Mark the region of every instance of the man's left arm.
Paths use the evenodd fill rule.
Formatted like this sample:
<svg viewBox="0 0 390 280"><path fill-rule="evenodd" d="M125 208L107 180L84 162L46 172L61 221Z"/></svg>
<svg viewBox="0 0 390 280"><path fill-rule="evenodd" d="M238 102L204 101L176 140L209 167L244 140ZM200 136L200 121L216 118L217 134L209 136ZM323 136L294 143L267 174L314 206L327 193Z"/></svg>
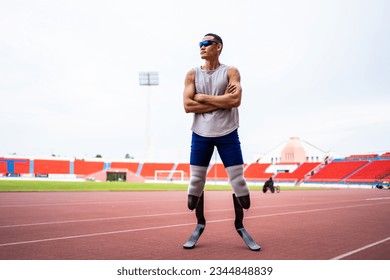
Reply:
<svg viewBox="0 0 390 280"><path fill-rule="evenodd" d="M233 67L229 67L227 71L228 85L224 94L224 95L215 96L203 94L196 94L194 97L195 100L201 103L213 105L219 108L225 109L229 109L240 106L242 93L241 80L240 74L237 68Z"/></svg>

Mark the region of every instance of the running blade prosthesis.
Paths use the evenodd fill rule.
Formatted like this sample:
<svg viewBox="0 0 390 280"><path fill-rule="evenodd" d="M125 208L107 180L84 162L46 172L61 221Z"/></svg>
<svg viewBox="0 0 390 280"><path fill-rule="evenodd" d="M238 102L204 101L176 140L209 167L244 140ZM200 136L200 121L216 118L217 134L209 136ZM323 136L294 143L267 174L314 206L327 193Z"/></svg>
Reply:
<svg viewBox="0 0 390 280"><path fill-rule="evenodd" d="M243 209L234 193L233 198L235 214L235 226L236 230L239 235L243 240L250 250L255 251L260 251L261 247L256 243L244 227L243 224L243 216L244 218ZM204 215L204 196L203 192L200 198L196 209L197 225L194 231L188 240L184 245L183 243L183 248L188 249L193 249L204 230L206 223Z"/></svg>
<svg viewBox="0 0 390 280"><path fill-rule="evenodd" d="M188 240L184 245L183 243L183 248L187 249L191 249L195 247L196 243L203 232L205 228L206 220L205 222L204 211L204 193L202 193L202 194L197 205L195 213L196 213L197 221L197 225L194 231Z"/></svg>
<svg viewBox="0 0 390 280"><path fill-rule="evenodd" d="M235 194L233 194L233 198L235 214L235 227L238 233L250 250L255 251L260 251L261 249L260 245L257 244L250 235L244 227L243 224L243 220L244 214L243 209L240 204Z"/></svg>

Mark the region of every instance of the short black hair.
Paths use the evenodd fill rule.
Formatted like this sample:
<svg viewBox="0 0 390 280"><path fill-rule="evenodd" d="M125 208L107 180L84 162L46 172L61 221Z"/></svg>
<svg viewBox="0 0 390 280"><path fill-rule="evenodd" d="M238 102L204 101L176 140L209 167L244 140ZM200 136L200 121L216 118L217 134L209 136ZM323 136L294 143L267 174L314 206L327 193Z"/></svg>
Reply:
<svg viewBox="0 0 390 280"><path fill-rule="evenodd" d="M221 51L222 53L223 46L223 42L222 38L218 35L214 33L208 33L204 35L204 37L209 36L215 37L214 38L214 40L222 45Z"/></svg>
<svg viewBox="0 0 390 280"><path fill-rule="evenodd" d="M223 43L222 39L219 35L212 33L206 33L208 34L204 35L204 37L209 36L215 37L214 38L214 40L223 45Z"/></svg>

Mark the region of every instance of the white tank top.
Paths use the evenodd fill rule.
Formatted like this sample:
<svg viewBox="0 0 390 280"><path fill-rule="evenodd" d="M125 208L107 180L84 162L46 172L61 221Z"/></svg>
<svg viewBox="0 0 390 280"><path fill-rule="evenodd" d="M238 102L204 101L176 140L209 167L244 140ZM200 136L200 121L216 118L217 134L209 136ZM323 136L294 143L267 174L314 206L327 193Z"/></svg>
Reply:
<svg viewBox="0 0 390 280"><path fill-rule="evenodd" d="M236 130L239 126L239 118L238 107L228 109L218 109L214 111L206 113L195 113L193 118L192 131L201 136L208 137L218 137L226 135ZM206 71L201 69L200 67L194 68L195 72L195 91L204 94L217 96L218 95L223 95L228 84L227 72L228 66L221 64L218 68L212 71Z"/></svg>

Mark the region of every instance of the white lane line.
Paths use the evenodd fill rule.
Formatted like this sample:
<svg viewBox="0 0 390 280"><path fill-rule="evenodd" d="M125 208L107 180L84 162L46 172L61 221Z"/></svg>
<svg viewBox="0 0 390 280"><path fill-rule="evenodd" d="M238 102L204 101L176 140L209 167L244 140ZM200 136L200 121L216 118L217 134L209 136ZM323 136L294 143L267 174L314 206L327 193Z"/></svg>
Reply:
<svg viewBox="0 0 390 280"><path fill-rule="evenodd" d="M9 243L0 244L0 248L1 247L16 245L27 244L44 242L60 240L74 239L77 238L90 237L108 235L133 232L150 230L163 229L168 228L185 226L194 225L194 223L188 223L186 224L167 225L163 226L151 227L144 228L130 229L118 231L114 231L97 233L86 234L78 235L68 236L53 238L41 239L26 241L15 242Z"/></svg>
<svg viewBox="0 0 390 280"><path fill-rule="evenodd" d="M390 199L390 197L380 197L376 198L367 198L366 200L370 201L379 200L383 200Z"/></svg>
<svg viewBox="0 0 390 280"><path fill-rule="evenodd" d="M142 218L153 217L165 216L190 214L193 212L188 211L188 212L166 213L141 215L125 216L112 217L102 218L82 219L78 220L72 220L58 221L48 222L34 223L24 224L6 225L0 226L0 230L2 228L25 227L31 226L52 225L58 224L75 223L87 222L104 221L116 220L125 219Z"/></svg>
<svg viewBox="0 0 390 280"><path fill-rule="evenodd" d="M97 201L75 202L66 202L50 203L28 204L18 204L10 205L12 204L4 205L0 205L0 208L8 208L29 207L40 207L59 206L65 206L70 205L68 206L77 205L84 205L105 204L116 204L116 203L120 204L127 203L125 204L140 203L154 203L157 201L155 200L127 200L121 201ZM175 202L182 201L184 200L163 200L166 202Z"/></svg>
<svg viewBox="0 0 390 280"><path fill-rule="evenodd" d="M69 202L47 203L16 204L0 205L0 208L7 208L30 207L36 207L63 206L70 205L68 206L77 205L83 205L106 204L117 204L115 203L121 204L126 203L130 204L135 203L142 203L140 204L149 203L155 203L157 200L119 200L117 201L101 201ZM346 203L344 202L350 203L369 200L375 200L390 199L390 197L380 197L378 198L368 198L364 199L346 200L330 201L316 202L312 202L300 204L296 204L299 205L319 204L336 203ZM182 199L176 199L174 200L163 200L166 202L173 202L186 201ZM291 206L289 205L283 205L281 206L276 206L278 207ZM273 206L264 206L267 207L275 207ZM222 200L221 198L217 200ZM290 205L293 206L295 205Z"/></svg>
<svg viewBox="0 0 390 280"><path fill-rule="evenodd" d="M78 238L99 236L116 234L133 232L142 231L154 230L161 229L194 225L194 223L187 223L183 224L177 224L160 226L152 227L140 228L115 231L104 232L79 235L67 236L54 238L40 239L35 240L6 243L0 244L0 247L10 246L15 245L35 243L51 241L60 240L73 239ZM297 214L301 214L326 211L344 209L358 207L370 206L374 204L360 204L362 205L345 206L326 208L307 210L295 211L289 212L268 214L264 215L248 216L244 219L250 219L271 217L289 215ZM217 223L222 222L233 221L233 218L226 218L228 219L223 219L207 221L207 223ZM386 204L390 203L390 202L383 202L382 204Z"/></svg>
<svg viewBox="0 0 390 280"><path fill-rule="evenodd" d="M279 216L295 214L309 213L327 211L336 210L352 208L359 207L372 206L374 205L375 206L383 204L390 204L390 202L381 202L383 203L371 204L364 204L345 206L331 207L327 208L323 208L307 210L301 210L289 212L281 213L268 214L264 215L254 216L248 216L244 218L246 219L259 218L264 217L268 217Z"/></svg>
<svg viewBox="0 0 390 280"><path fill-rule="evenodd" d="M390 240L390 237L388 237L384 239L367 245L352 251L344 253L344 254L337 256L331 259L332 260L340 260L344 258L357 253L363 251L367 249L375 246L381 244Z"/></svg>
<svg viewBox="0 0 390 280"><path fill-rule="evenodd" d="M187 212L164 213L141 215L124 216L101 218L82 219L76 220L67 220L59 221L43 222L31 223L8 225L0 225L0 229L4 228L23 227L34 226L51 225L60 224L75 223L88 222L105 221L125 219L141 218L156 217L163 216L184 215L193 213L189 211ZM307 203L295 204L279 205L265 206L255 207L251 207L251 210L269 208L294 207L312 205L328 204L332 204L340 202L346 202L344 201L340 201L336 202L332 201L333 202L325 202ZM226 209L211 210L207 211L204 213L225 212L230 211L233 209L230 208ZM377 205L376 203L371 205ZM298 211L293 213L299 213ZM274 214L269 215L273 216ZM259 216L254 216L257 217Z"/></svg>

